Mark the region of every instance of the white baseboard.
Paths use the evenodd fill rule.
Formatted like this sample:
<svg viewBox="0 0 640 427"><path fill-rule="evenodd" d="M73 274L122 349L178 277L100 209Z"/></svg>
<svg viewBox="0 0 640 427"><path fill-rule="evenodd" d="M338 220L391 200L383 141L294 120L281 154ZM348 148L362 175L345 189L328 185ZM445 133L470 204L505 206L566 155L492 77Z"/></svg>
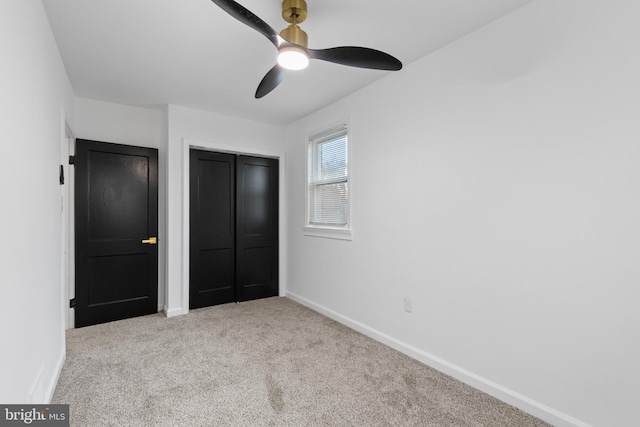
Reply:
<svg viewBox="0 0 640 427"><path fill-rule="evenodd" d="M53 376L46 390L45 399L44 404L46 401L46 404L51 403L53 396L61 374L66 360L66 346L64 346L55 368Z"/></svg>
<svg viewBox="0 0 640 427"><path fill-rule="evenodd" d="M167 318L173 317L185 314L183 308L181 307L171 309L167 309L165 306L164 311Z"/></svg>
<svg viewBox="0 0 640 427"><path fill-rule="evenodd" d="M460 381L524 411L557 427L590 427L592 426L507 388L415 347L405 343L352 319L291 292L285 292L287 297L303 305L359 332L433 368Z"/></svg>

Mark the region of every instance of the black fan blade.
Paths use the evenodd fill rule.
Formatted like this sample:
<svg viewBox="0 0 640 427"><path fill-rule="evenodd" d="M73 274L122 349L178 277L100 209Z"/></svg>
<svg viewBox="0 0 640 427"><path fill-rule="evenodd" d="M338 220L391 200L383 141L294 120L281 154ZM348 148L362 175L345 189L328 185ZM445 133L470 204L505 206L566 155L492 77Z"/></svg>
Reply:
<svg viewBox="0 0 640 427"><path fill-rule="evenodd" d="M324 49L308 49L309 57L348 66L363 68L396 71L402 69L402 63L394 57L386 53L374 49L359 47L346 46Z"/></svg>
<svg viewBox="0 0 640 427"><path fill-rule="evenodd" d="M255 98L261 98L268 94L280 84L283 80L286 74L286 69L277 64L264 76L256 91Z"/></svg>
<svg viewBox="0 0 640 427"><path fill-rule="evenodd" d="M285 41L276 31L260 18L244 7L233 0L213 0L211 1L236 19L267 37L277 48Z"/></svg>

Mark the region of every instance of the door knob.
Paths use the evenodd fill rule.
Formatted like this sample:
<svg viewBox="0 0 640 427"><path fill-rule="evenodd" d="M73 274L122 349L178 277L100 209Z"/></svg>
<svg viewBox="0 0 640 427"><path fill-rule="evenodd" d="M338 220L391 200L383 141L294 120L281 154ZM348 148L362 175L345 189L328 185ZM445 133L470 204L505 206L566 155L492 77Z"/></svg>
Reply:
<svg viewBox="0 0 640 427"><path fill-rule="evenodd" d="M157 244L157 237L151 237L148 239L142 240L143 245L144 244L148 244L153 245Z"/></svg>

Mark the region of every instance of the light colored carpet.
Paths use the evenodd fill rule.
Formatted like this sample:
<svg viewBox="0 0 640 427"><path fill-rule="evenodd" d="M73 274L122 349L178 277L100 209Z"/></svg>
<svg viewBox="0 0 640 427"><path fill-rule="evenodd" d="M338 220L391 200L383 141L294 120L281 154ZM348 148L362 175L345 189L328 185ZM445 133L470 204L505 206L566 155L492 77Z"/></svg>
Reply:
<svg viewBox="0 0 640 427"><path fill-rule="evenodd" d="M67 332L67 359L52 402L70 404L71 425L77 426L440 426L548 426L544 422L426 366L359 333L286 298L274 298L193 310L187 315L168 319L158 314L72 330Z"/></svg>

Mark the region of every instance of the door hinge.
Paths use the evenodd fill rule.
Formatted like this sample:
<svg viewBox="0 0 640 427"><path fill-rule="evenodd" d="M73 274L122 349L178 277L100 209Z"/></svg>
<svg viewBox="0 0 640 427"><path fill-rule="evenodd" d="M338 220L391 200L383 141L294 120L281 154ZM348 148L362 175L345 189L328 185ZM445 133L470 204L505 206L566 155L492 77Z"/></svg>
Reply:
<svg viewBox="0 0 640 427"><path fill-rule="evenodd" d="M74 298L69 300L71 301L70 302L69 307L71 308L75 308L76 306L76 299Z"/></svg>
<svg viewBox="0 0 640 427"><path fill-rule="evenodd" d="M69 164L71 165L75 165L75 155L70 155L69 158Z"/></svg>

